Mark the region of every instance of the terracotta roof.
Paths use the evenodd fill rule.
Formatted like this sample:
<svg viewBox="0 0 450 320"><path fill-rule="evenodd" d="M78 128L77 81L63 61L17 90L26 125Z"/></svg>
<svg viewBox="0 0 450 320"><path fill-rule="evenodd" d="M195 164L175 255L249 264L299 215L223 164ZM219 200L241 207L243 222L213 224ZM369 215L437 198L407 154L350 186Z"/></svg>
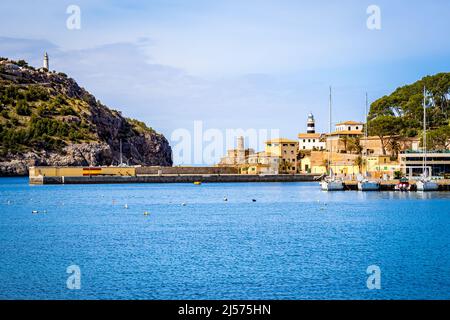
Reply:
<svg viewBox="0 0 450 320"><path fill-rule="evenodd" d="M298 133L298 138L320 138L321 136L321 134L317 133L300 133L299 135Z"/></svg>
<svg viewBox="0 0 450 320"><path fill-rule="evenodd" d="M346 121L335 124L338 126L339 125L362 125L365 123L353 121L349 120L351 121Z"/></svg>
<svg viewBox="0 0 450 320"><path fill-rule="evenodd" d="M363 133L362 131L354 130L349 131L347 130L343 130L341 131L337 131L333 132L330 134L328 135L363 135Z"/></svg>
<svg viewBox="0 0 450 320"><path fill-rule="evenodd" d="M277 139L272 139L265 142L266 144L271 143L298 143L298 141L294 140L292 140L284 138L275 138Z"/></svg>

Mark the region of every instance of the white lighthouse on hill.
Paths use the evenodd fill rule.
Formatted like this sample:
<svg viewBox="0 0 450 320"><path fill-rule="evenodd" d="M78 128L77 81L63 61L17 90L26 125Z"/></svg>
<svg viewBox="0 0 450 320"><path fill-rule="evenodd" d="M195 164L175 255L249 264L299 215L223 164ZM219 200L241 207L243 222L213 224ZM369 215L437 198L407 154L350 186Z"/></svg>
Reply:
<svg viewBox="0 0 450 320"><path fill-rule="evenodd" d="M43 68L44 68L48 70L49 70L49 58L47 52L45 52L43 62Z"/></svg>

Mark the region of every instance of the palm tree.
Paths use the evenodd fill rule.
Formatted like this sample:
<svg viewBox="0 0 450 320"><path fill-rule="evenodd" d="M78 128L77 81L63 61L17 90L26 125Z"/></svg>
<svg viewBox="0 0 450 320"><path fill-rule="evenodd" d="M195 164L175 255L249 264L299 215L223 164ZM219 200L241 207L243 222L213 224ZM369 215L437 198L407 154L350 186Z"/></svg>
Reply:
<svg viewBox="0 0 450 320"><path fill-rule="evenodd" d="M364 166L366 162L360 154L354 161L354 165L358 166L359 171L361 174L362 170L363 164Z"/></svg>
<svg viewBox="0 0 450 320"><path fill-rule="evenodd" d="M348 143L349 139L347 135L344 135L341 139L344 145L344 149L346 153L347 151Z"/></svg>

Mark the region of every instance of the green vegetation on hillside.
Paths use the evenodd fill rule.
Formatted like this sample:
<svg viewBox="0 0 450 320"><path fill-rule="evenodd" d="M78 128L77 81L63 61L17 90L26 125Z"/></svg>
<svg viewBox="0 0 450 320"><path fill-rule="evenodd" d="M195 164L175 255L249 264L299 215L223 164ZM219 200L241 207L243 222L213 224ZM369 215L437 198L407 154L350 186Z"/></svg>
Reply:
<svg viewBox="0 0 450 320"><path fill-rule="evenodd" d="M433 76L428 76L412 84L397 88L391 95L385 96L375 101L371 104L370 111L368 118L368 128L371 135L379 136L383 144L384 154L388 148L394 157L398 151L398 140L404 137L414 137L422 134L423 122L423 91L425 86L427 93L426 101L427 111L427 144L429 149L443 149L448 147L448 141L450 138L450 129L449 125L450 107L449 99L450 95L450 73L440 73Z"/></svg>
<svg viewBox="0 0 450 320"><path fill-rule="evenodd" d="M79 109L86 106L84 102L74 99L68 99L60 94L54 96L49 93L49 89L41 86L21 86L13 84L7 84L5 85L0 85L0 155L4 155L9 152L14 153L26 151L34 148L50 150L58 150L65 146L68 142L77 142L88 141L94 137L89 132L87 123L78 113L75 108ZM73 119L68 118L67 116L73 116Z"/></svg>

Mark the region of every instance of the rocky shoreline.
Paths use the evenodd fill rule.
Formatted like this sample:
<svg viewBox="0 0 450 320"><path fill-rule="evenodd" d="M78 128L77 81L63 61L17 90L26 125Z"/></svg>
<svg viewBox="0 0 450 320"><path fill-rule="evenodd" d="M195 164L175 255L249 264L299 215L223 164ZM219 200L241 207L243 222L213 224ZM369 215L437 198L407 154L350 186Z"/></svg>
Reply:
<svg viewBox="0 0 450 320"><path fill-rule="evenodd" d="M47 92L51 98L60 97L73 103L78 109L76 114L65 116L47 116L52 120L68 123L72 126L80 126L82 122L89 135L88 141L69 141L65 138L64 145L56 150L40 147L40 143L32 145L20 145L19 151L9 149L3 146L3 152L0 156L0 176L23 176L28 174L28 166L102 166L117 165L120 160L120 145L122 141L122 161L130 165L158 166L172 166L172 150L166 138L141 122L123 117L121 112L109 109L83 88L78 85L73 79L62 73L50 72L44 69L35 69L26 65L19 65L15 62L10 60L0 60L0 89L11 87L17 88L17 91L26 90L31 87L36 87ZM13 99L12 106L2 105L2 111L14 115L0 116L0 123L9 129L14 128L8 121L12 118L20 119L24 122L15 126L25 129L29 127L28 117L17 116L14 112L14 106L18 102ZM46 104L45 100L42 105Z"/></svg>

